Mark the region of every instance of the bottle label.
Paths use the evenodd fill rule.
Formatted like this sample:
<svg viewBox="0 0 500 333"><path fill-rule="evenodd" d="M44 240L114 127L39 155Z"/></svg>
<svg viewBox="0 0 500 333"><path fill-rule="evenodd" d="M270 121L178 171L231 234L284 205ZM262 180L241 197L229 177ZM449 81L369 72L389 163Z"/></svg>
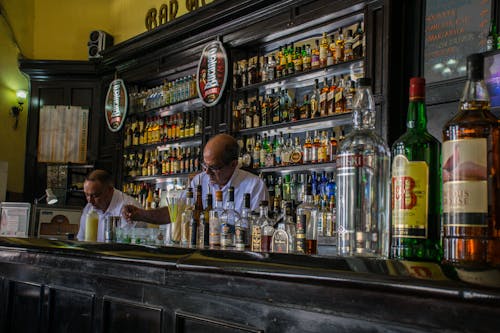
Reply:
<svg viewBox="0 0 500 333"><path fill-rule="evenodd" d="M487 173L487 138L475 138L471 139L450 140L443 143L443 165L442 169L443 185L443 213L488 213L488 196ZM481 226L485 227L488 225L483 224L474 226Z"/></svg>
<svg viewBox="0 0 500 333"><path fill-rule="evenodd" d="M261 239L262 241L261 232L261 227L258 225L253 225L252 228L252 236L251 251L260 251L261 249Z"/></svg>
<svg viewBox="0 0 500 333"><path fill-rule="evenodd" d="M392 207L393 237L422 238L427 238L427 234L428 195L429 169L426 161L409 161L405 155L397 155L394 159L392 169Z"/></svg>
<svg viewBox="0 0 500 333"><path fill-rule="evenodd" d="M273 235L271 244L272 248L272 252L279 253L287 253L289 252L288 235L285 230L276 230Z"/></svg>

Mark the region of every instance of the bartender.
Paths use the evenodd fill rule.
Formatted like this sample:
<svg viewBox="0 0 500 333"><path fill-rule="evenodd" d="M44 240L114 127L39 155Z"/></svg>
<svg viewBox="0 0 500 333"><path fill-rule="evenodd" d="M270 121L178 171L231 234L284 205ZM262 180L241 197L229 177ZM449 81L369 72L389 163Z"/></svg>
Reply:
<svg viewBox="0 0 500 333"><path fill-rule="evenodd" d="M87 215L91 209L94 209L98 216L97 237L97 241L101 242L104 241L104 222L107 217L114 216L121 216L121 212L124 205L139 206L141 205L133 198L114 188L111 175L107 171L98 169L91 172L86 178L84 182L84 193L88 203L84 208L82 214L80 221L80 226L77 239L81 241L85 240L86 220ZM122 224L127 224L123 220Z"/></svg>
<svg viewBox="0 0 500 333"><path fill-rule="evenodd" d="M245 193L250 193L252 210L258 210L259 203L263 200L269 200L269 196L267 188L263 180L252 173L239 169L238 166L239 146L236 140L232 136L225 134L218 134L210 139L205 146L203 152L202 172L195 176L190 183L191 188L196 188L197 185L201 185L203 196L210 192L215 198L215 191L220 190L223 192L223 201L226 202L228 198L228 191L229 187L234 187L235 209L241 212L243 207L243 197ZM128 221L135 220L144 221L155 224L164 224L170 222L168 207L163 207L152 210L145 210L127 204L124 208L123 215Z"/></svg>

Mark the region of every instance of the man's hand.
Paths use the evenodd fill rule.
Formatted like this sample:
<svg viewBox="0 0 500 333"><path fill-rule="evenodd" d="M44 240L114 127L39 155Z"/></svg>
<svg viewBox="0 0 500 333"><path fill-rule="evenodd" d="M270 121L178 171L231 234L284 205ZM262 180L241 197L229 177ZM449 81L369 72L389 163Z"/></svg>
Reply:
<svg viewBox="0 0 500 333"><path fill-rule="evenodd" d="M134 220L138 219L138 218L140 215L140 211L142 211L142 209L136 206L132 205L124 205L122 211L122 215L128 223L130 223Z"/></svg>

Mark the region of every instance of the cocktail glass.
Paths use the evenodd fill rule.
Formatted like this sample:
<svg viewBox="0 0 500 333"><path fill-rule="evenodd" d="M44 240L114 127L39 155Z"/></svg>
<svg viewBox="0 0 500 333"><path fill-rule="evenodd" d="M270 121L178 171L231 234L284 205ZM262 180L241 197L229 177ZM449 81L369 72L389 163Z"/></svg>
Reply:
<svg viewBox="0 0 500 333"><path fill-rule="evenodd" d="M176 245L180 245L181 234L181 230L180 211L181 213L185 206L185 198L182 196L183 190L174 188L167 191L166 200L171 222L170 225L171 229L170 236L171 244Z"/></svg>

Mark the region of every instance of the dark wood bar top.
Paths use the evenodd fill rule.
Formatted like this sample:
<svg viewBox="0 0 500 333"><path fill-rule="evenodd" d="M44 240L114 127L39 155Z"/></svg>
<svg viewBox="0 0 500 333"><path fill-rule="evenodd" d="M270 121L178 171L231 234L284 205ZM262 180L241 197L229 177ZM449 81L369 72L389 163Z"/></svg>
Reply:
<svg viewBox="0 0 500 333"><path fill-rule="evenodd" d="M134 332L140 330L147 332L425 332L440 330L448 332L490 332L500 326L500 279L498 270L466 271L433 263L411 262L354 257L350 258L295 255L108 243L90 243L74 241L31 238L0 238L0 276L2 296L0 306L0 332L33 332L33 327L55 332Z"/></svg>
<svg viewBox="0 0 500 333"><path fill-rule="evenodd" d="M166 274L181 271L240 276L307 283L385 290L393 292L421 295L425 293L471 301L489 301L500 302L500 270L494 269L469 271L435 263L402 261L359 257L326 257L227 250L195 249L176 247L124 244L116 243L94 243L36 238L9 238L1 237L0 242L0 261L30 262L37 264L44 264L36 260L41 253L53 255L53 263L63 261L69 257L98 260L105 264L110 261L119 264L129 264L133 266L146 266L152 269L164 270ZM155 283L161 283L166 281L155 280L152 276L139 276L135 273L127 278L143 280ZM122 279L126 272L119 272ZM96 266L97 274L102 272ZM81 269L89 270L89 266Z"/></svg>

